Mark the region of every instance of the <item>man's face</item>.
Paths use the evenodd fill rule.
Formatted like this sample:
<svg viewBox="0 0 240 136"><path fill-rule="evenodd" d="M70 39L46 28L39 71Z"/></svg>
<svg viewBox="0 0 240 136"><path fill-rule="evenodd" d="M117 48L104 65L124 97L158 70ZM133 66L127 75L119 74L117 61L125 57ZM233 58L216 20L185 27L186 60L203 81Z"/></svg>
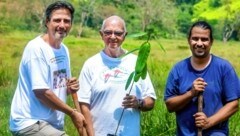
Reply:
<svg viewBox="0 0 240 136"><path fill-rule="evenodd" d="M124 40L125 38L126 32L124 31L124 27L122 22L120 20L116 19L111 19L113 20L108 20L105 22L105 26L102 31L100 31L101 36L104 42L106 47L104 47L110 50L115 50L119 49L119 48Z"/></svg>
<svg viewBox="0 0 240 136"><path fill-rule="evenodd" d="M47 26L47 31L50 37L51 37L56 40L61 40L65 37L66 37L68 33L71 28L71 12L70 14L69 10L62 8L63 9L58 9L53 11L51 15L50 20L47 20L46 24Z"/></svg>
<svg viewBox="0 0 240 136"><path fill-rule="evenodd" d="M193 27L192 31L191 32L191 36L188 41L193 56L199 58L203 58L209 55L210 54L210 50L211 48L212 42L210 38L210 30L208 29L204 29L200 27Z"/></svg>

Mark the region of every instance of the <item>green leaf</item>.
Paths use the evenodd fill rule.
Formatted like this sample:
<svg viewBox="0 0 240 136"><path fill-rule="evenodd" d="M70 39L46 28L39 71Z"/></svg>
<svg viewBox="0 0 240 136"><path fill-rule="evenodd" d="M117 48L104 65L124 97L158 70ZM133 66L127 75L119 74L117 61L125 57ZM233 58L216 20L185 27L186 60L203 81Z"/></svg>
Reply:
<svg viewBox="0 0 240 136"><path fill-rule="evenodd" d="M152 37L156 40L154 41L157 42L157 43L164 52L166 52L166 51L160 42L158 42L156 36L154 36Z"/></svg>
<svg viewBox="0 0 240 136"><path fill-rule="evenodd" d="M125 90L127 90L132 81L132 80L134 76L135 72L132 72L129 77L125 86Z"/></svg>
<svg viewBox="0 0 240 136"><path fill-rule="evenodd" d="M134 82L137 82L140 78L142 74L140 73L135 73L134 80Z"/></svg>
<svg viewBox="0 0 240 136"><path fill-rule="evenodd" d="M137 60L135 68L136 73L141 73L145 66L146 65L148 56L149 56L150 50L151 47L149 42L144 42L141 46L139 51Z"/></svg>
<svg viewBox="0 0 240 136"><path fill-rule="evenodd" d="M145 32L140 32L138 33L127 35L128 38L137 38L148 34Z"/></svg>
<svg viewBox="0 0 240 136"><path fill-rule="evenodd" d="M141 48L137 48L135 49L134 49L130 51L129 51L125 54L124 54L117 58L122 58L127 55L140 49Z"/></svg>
<svg viewBox="0 0 240 136"><path fill-rule="evenodd" d="M145 79L147 75L147 62L146 64L143 70L142 69L141 78L144 79Z"/></svg>

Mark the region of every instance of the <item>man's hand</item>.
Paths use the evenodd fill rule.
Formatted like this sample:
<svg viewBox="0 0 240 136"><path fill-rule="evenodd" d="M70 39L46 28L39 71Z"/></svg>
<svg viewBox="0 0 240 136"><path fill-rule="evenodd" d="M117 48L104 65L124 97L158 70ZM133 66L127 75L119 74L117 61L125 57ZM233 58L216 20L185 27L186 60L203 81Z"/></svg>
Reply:
<svg viewBox="0 0 240 136"><path fill-rule="evenodd" d="M125 108L133 108L138 109L139 106L137 97L136 96L127 94L123 99L122 106Z"/></svg>
<svg viewBox="0 0 240 136"><path fill-rule="evenodd" d="M83 128L86 127L87 127L86 121L83 115L76 110L73 110L73 111L70 116L72 121L73 122L75 127L77 128L79 135L83 136Z"/></svg>
<svg viewBox="0 0 240 136"><path fill-rule="evenodd" d="M195 119L195 123L196 127L204 129L206 129L210 127L210 122L207 116L202 112L197 112L197 113L193 115Z"/></svg>
<svg viewBox="0 0 240 136"><path fill-rule="evenodd" d="M206 86L207 86L207 84L204 80L203 78L197 78L197 79L193 81L191 92L194 97L198 95L199 92L203 92L204 91Z"/></svg>
<svg viewBox="0 0 240 136"><path fill-rule="evenodd" d="M79 82L77 78L73 77L67 80L67 92L70 93L77 92L79 89Z"/></svg>

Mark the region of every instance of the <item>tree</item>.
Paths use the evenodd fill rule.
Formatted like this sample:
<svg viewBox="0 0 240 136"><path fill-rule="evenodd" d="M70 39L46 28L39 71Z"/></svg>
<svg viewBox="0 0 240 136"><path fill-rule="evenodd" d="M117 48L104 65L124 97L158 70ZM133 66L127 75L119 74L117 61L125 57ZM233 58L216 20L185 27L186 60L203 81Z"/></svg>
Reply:
<svg viewBox="0 0 240 136"><path fill-rule="evenodd" d="M176 27L176 10L174 6L174 3L168 0L150 0L152 1L146 0L134 0L132 1L135 5L135 10L136 14L135 14L140 21L141 24L139 25L141 26L140 30L142 31L146 31L150 30L151 31L153 30L155 34L156 35L160 35L165 37L169 37L170 36L165 34L175 35L174 34Z"/></svg>
<svg viewBox="0 0 240 136"><path fill-rule="evenodd" d="M222 39L225 42L227 42L233 35L234 32L235 36L239 33L239 24L240 22L238 17L240 12L240 1L226 0L220 0L222 1L214 0L204 0L194 5L194 19L192 20L196 20L200 18L203 18L211 22L215 22L217 23L214 23L214 27L216 27L221 28L216 30L223 30L219 33L221 33Z"/></svg>
<svg viewBox="0 0 240 136"><path fill-rule="evenodd" d="M192 23L191 20L193 15L193 11L192 6L191 4L182 4L178 6L178 11L179 9L178 14L177 21L178 27L178 31L179 31L185 34L189 31L188 30Z"/></svg>
<svg viewBox="0 0 240 136"><path fill-rule="evenodd" d="M81 37L83 30L84 26L87 26L87 23L90 17L90 15L94 13L95 9L95 0L76 0L78 1L74 1L72 2L76 4L75 10L76 8L76 15L74 16L78 16L81 18L75 18L75 23L78 24L78 30L77 28L78 34L77 32L77 37Z"/></svg>
<svg viewBox="0 0 240 136"><path fill-rule="evenodd" d="M239 32L240 20L239 12L240 14L240 7L236 10L232 9L231 6L231 1L227 0L224 0L224 5L226 5L225 10L227 11L227 15L224 20L224 24L223 31L222 36L223 34L223 41L226 42L233 36L233 32L237 32L235 34L236 36Z"/></svg>

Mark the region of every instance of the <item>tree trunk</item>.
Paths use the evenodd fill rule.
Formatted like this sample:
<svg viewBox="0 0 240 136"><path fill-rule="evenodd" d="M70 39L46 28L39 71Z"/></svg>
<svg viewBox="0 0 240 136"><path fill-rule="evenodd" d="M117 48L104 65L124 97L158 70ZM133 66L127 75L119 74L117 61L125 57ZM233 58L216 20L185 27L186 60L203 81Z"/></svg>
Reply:
<svg viewBox="0 0 240 136"><path fill-rule="evenodd" d="M233 25L227 24L224 26L223 35L223 42L226 43L232 35L233 31L234 30Z"/></svg>

